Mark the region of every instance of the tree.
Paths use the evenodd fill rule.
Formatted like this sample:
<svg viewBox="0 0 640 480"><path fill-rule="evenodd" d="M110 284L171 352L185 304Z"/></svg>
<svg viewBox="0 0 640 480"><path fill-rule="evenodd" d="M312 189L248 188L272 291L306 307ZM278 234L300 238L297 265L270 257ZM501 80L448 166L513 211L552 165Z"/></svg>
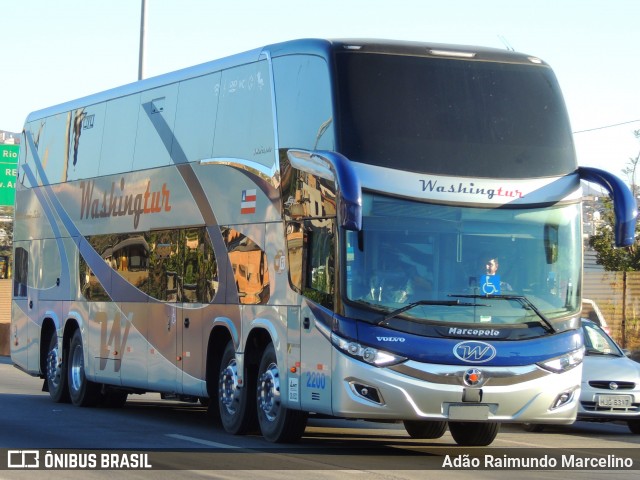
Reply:
<svg viewBox="0 0 640 480"><path fill-rule="evenodd" d="M634 198L638 198L640 192L640 188L636 182L636 173L639 165L640 159L640 151L635 158L629 158L627 165L621 172L626 175L628 179L631 190L634 196ZM640 140L640 130L635 130L633 133L636 139Z"/></svg>
<svg viewBox="0 0 640 480"><path fill-rule="evenodd" d="M589 244L596 252L597 263L601 265L608 271L640 271L640 249L637 241L629 247L615 248L613 226L615 222L613 211L612 199L608 198L604 200L604 211L602 215L602 223L597 229L596 234L589 238ZM640 192L640 188L636 182L636 175L637 171L640 166L640 151L635 158L629 158L627 165L622 171L628 178L631 190L634 194L634 198L638 198ZM640 140L640 130L636 130L633 135ZM636 238L640 232L639 223L636 226Z"/></svg>

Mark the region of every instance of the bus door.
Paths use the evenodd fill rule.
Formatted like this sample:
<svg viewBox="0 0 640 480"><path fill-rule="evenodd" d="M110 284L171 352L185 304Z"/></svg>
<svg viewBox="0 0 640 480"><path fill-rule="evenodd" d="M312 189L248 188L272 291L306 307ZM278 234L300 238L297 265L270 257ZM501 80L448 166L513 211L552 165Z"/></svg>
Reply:
<svg viewBox="0 0 640 480"><path fill-rule="evenodd" d="M176 325L177 339L177 354L176 359L178 368L177 373L178 393L190 394L201 393L202 385L202 355L203 311L200 305L183 303L179 310L180 314L180 322Z"/></svg>
<svg viewBox="0 0 640 480"><path fill-rule="evenodd" d="M327 412L331 411L331 397L332 393L331 384L331 356L332 348L326 337L322 334L317 324L318 320L307 304L303 304L300 310L301 338L301 360L300 397L302 410L309 411Z"/></svg>
<svg viewBox="0 0 640 480"><path fill-rule="evenodd" d="M332 346L325 335L331 322L331 312L334 306L335 286L334 264L335 252L335 221L330 219L313 219L305 221L300 242L300 251L296 254L291 247L296 244L289 243L290 251L290 261L296 259L302 266L302 276L299 280L303 295L308 299L303 302L300 312L301 332L301 361L302 369L300 383L302 410L331 412L331 369Z"/></svg>
<svg viewBox="0 0 640 480"><path fill-rule="evenodd" d="M149 345L147 355L147 365L148 385L149 389L164 392L178 392L178 380L181 375L178 365L178 332L181 327L182 316L179 299L179 286L182 267L180 261L180 239L178 230L150 231L149 238L149 295L160 302L149 303L148 314L148 335Z"/></svg>
<svg viewBox="0 0 640 480"><path fill-rule="evenodd" d="M203 307L212 300L213 292L211 285L213 263L213 249L207 239L207 234L205 228L193 228L180 231L179 238L180 246L179 250L181 269L179 288L179 316L176 326L177 340L178 392L186 394L203 393L198 391L202 388L203 368L203 324L204 320Z"/></svg>

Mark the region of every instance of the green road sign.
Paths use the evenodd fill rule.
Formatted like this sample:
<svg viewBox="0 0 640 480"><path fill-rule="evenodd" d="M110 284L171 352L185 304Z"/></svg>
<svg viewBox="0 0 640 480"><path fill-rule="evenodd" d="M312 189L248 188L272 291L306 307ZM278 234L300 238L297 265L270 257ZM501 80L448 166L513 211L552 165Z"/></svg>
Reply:
<svg viewBox="0 0 640 480"><path fill-rule="evenodd" d="M15 201L15 187L17 172L17 168L19 152L19 145L0 145L0 206L13 206Z"/></svg>

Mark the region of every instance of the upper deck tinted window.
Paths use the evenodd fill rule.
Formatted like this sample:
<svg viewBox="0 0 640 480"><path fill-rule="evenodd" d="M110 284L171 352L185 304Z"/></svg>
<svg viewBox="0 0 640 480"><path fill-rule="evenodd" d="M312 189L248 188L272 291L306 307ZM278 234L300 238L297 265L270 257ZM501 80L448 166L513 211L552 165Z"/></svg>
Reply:
<svg viewBox="0 0 640 480"><path fill-rule="evenodd" d="M568 119L555 77L549 67L543 66L409 56L357 53L340 53L336 55L339 112L339 151L354 161L416 172L481 177L524 178L567 174L577 168Z"/></svg>

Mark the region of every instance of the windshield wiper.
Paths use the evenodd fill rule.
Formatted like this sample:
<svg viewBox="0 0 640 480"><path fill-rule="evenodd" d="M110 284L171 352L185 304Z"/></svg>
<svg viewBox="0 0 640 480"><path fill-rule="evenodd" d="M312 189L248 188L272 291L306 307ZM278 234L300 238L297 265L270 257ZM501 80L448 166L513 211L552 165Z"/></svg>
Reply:
<svg viewBox="0 0 640 480"><path fill-rule="evenodd" d="M493 299L514 300L521 304L525 310L531 310L542 320L542 324L545 329L552 333L556 331L551 322L527 297L520 295L489 295L467 294L462 294L458 295L448 295L455 298L474 298Z"/></svg>
<svg viewBox="0 0 640 480"><path fill-rule="evenodd" d="M409 310L421 305L440 306L488 306L488 305L466 302L462 302L458 300L420 300L407 304L402 307L392 311L385 315L378 325L382 325L389 320L394 317Z"/></svg>
<svg viewBox="0 0 640 480"><path fill-rule="evenodd" d="M608 352L592 348L587 348L585 352L587 356L588 355L606 356L610 356L621 357L621 355L613 351Z"/></svg>

